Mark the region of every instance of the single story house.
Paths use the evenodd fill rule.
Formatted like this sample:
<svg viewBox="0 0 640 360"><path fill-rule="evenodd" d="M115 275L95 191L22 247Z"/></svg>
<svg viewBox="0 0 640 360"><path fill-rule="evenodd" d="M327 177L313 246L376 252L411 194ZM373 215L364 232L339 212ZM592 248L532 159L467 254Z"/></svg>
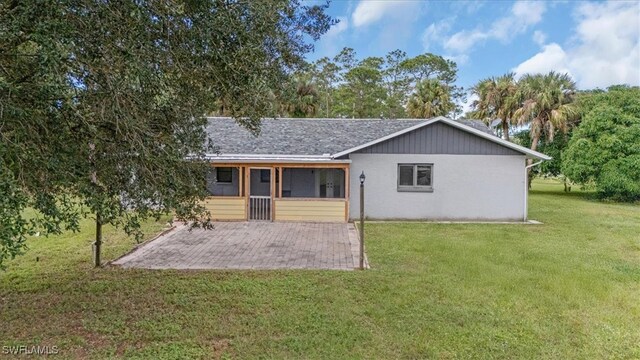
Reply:
<svg viewBox="0 0 640 360"><path fill-rule="evenodd" d="M499 138L481 122L465 120L456 121L443 117L427 119L263 119L260 134L255 136L230 118L209 118L207 130L217 151L206 156L213 166L207 180L207 189L211 195L205 202L213 218L219 220L328 221L345 221L359 217L359 175L365 173L365 216L371 219L411 219L473 221L522 221L527 219L527 200L526 159L549 160L547 156Z"/></svg>

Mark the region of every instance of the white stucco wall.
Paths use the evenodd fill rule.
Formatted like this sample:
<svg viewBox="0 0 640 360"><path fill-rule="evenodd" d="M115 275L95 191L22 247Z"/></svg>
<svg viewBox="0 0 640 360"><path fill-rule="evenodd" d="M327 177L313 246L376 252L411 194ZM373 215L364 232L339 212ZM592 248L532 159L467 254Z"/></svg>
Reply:
<svg viewBox="0 0 640 360"><path fill-rule="evenodd" d="M350 216L356 219L359 215L359 176L363 170L366 174L365 191L365 216L374 219L422 219L447 220L522 220L524 216L525 192L525 156L495 155L422 155L400 154L351 154L351 187ZM397 192L397 167L399 163L433 163L433 192Z"/></svg>

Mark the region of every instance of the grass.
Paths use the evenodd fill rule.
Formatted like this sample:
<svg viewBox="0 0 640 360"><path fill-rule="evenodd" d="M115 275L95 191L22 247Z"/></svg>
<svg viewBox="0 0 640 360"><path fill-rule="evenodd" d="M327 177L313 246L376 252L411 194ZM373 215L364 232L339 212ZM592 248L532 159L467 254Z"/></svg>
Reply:
<svg viewBox="0 0 640 360"><path fill-rule="evenodd" d="M0 275L0 345L57 345L63 358L323 358L640 358L640 206L596 202L586 192L563 193L561 183L536 181L530 197L530 216L545 225L448 224L371 224L367 226L368 254L373 269L364 272L310 271L150 271L115 268L91 269L91 224L87 223L82 233L60 237L30 239L30 251L8 264L8 270ZM111 228L106 233L105 259L114 258L130 249L134 242ZM147 223L145 229L151 236L164 228L164 223Z"/></svg>

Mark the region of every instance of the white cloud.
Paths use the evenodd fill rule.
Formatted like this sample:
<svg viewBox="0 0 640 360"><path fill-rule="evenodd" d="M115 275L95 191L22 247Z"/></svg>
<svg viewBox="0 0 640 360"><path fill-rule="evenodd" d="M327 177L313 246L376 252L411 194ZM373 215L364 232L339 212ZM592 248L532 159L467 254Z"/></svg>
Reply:
<svg viewBox="0 0 640 360"><path fill-rule="evenodd" d="M444 48L450 52L459 53L465 53L475 46L490 39L495 39L508 44L515 36L524 32L530 27L541 21L543 15L546 10L546 3L538 1L518 1L512 6L510 14L495 20L488 29L463 30L454 34L444 42Z"/></svg>
<svg viewBox="0 0 640 360"><path fill-rule="evenodd" d="M546 10L546 4L542 2L532 2L518 1L513 5L510 16L504 17L496 21L492 26L489 32L489 36L505 42L511 40L514 36L524 32L531 26L540 22L544 13Z"/></svg>
<svg viewBox="0 0 640 360"><path fill-rule="evenodd" d="M346 30L347 30L349 23L347 18L340 16L336 18L340 21L339 22L331 27L324 35L324 37L331 38L335 37Z"/></svg>
<svg viewBox="0 0 640 360"><path fill-rule="evenodd" d="M348 30L350 24L348 18L343 16L335 17L340 21L331 27L321 38L319 42L315 45L318 51L319 57L325 56L332 57L336 55L344 45L344 39L346 35L346 30Z"/></svg>
<svg viewBox="0 0 640 360"><path fill-rule="evenodd" d="M422 40L425 51L428 51L432 44L438 43L442 43L446 34L450 29L455 19L456 18L452 17L432 24L425 29L422 36Z"/></svg>
<svg viewBox="0 0 640 360"><path fill-rule="evenodd" d="M488 39L488 34L481 31L471 31L463 30L453 35L444 42L444 46L447 50L452 51L458 53L463 53L479 42Z"/></svg>
<svg viewBox="0 0 640 360"><path fill-rule="evenodd" d="M573 75L580 88L606 87L613 84L627 83L633 85L640 85L640 3L632 2L612 2L605 3L590 3L578 5L575 16L578 23L575 35L570 44L564 48L555 43L544 45L540 52L517 66L514 70L519 75L526 73L543 73L553 70L563 72L568 72Z"/></svg>
<svg viewBox="0 0 640 360"><path fill-rule="evenodd" d="M530 25L538 23L542 20L542 16L546 10L546 6L544 2L538 1L519 1L514 4L512 8L512 12L515 18L523 23L522 25Z"/></svg>
<svg viewBox="0 0 640 360"><path fill-rule="evenodd" d="M358 4L352 15L352 22L355 27L359 27L371 24L380 20L384 17L391 16L395 17L405 15L410 15L421 3L417 1L373 1L361 0Z"/></svg>
<svg viewBox="0 0 640 360"><path fill-rule="evenodd" d="M551 70L564 73L572 74L567 65L567 55L560 45L554 43L543 46L542 51L517 66L517 67L512 70L519 76L526 73L545 73Z"/></svg>
<svg viewBox="0 0 640 360"><path fill-rule="evenodd" d="M547 37L547 36L544 32L537 30L533 32L532 39L537 45L542 46L545 44Z"/></svg>
<svg viewBox="0 0 640 360"><path fill-rule="evenodd" d="M468 62L469 58L470 57L466 54L460 54L456 55L447 55L443 56L445 59L450 60L454 62L458 65L464 65Z"/></svg>

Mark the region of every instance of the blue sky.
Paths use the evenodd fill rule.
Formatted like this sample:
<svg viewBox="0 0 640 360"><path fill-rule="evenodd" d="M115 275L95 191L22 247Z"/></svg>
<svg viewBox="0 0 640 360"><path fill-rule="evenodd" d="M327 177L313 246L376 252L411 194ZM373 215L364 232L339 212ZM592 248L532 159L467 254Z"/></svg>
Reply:
<svg viewBox="0 0 640 360"><path fill-rule="evenodd" d="M401 49L411 57L428 51L452 59L459 65L458 84L466 88L483 78L514 71L518 74L544 72L551 70L567 72L574 77L580 89L600 87L623 83L640 86L640 1L583 2L567 1L544 2L538 1L434 1L333 0L327 12L342 21L336 25L315 44L315 51L306 57L311 61L324 56L332 57L345 46L354 48L360 58L371 56L383 56L393 49Z"/></svg>

